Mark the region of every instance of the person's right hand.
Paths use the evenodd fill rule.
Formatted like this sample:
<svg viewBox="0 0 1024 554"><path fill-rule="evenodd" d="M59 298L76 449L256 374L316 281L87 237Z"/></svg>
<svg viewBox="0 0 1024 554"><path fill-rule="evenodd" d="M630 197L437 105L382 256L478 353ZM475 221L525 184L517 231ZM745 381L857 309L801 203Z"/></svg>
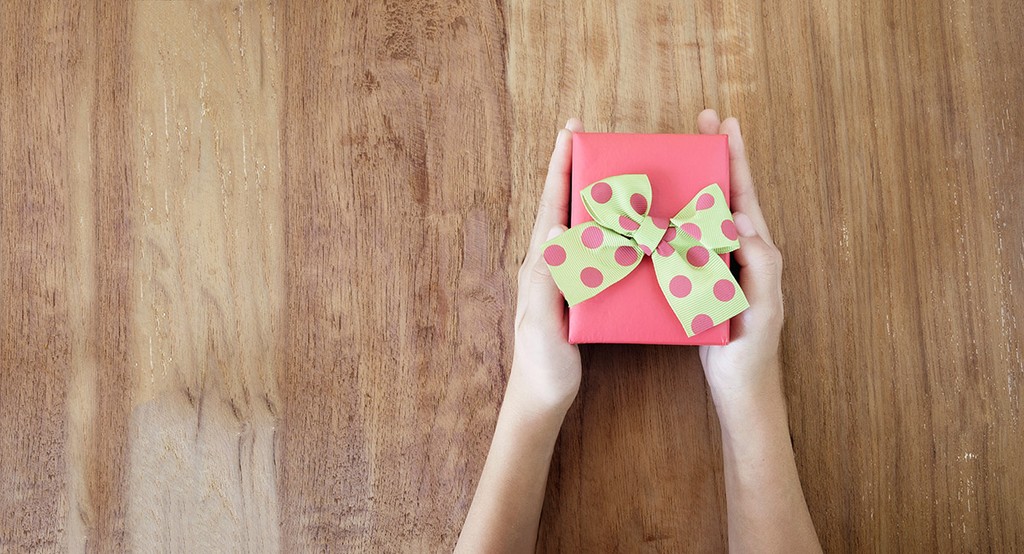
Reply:
<svg viewBox="0 0 1024 554"><path fill-rule="evenodd" d="M740 248L734 252L734 258L740 267L739 282L750 304L749 308L732 319L732 342L723 346L701 346L700 355L715 405L722 434L723 468L728 518L728 543L730 551L803 552L822 552L801 487L795 460L793 441L789 431L778 350L783 320L783 301L781 287L782 257L772 240L757 200L738 123L733 117L721 122L714 111L706 110L698 116L698 128L702 134L726 134L729 138L731 181L731 206L739 236Z"/></svg>
<svg viewBox="0 0 1024 554"><path fill-rule="evenodd" d="M750 304L749 308L732 319L730 344L722 346L700 346L700 357L718 411L736 395L760 394L766 386L778 389L780 376L778 351L783 319L783 302L781 286L782 257L773 242L760 208L751 175L738 122L734 117L721 122L715 111L708 109L698 115L698 128L701 134L727 134L729 139L731 182L730 196L735 222L739 235L740 248L734 252L734 259L740 265L739 283Z"/></svg>

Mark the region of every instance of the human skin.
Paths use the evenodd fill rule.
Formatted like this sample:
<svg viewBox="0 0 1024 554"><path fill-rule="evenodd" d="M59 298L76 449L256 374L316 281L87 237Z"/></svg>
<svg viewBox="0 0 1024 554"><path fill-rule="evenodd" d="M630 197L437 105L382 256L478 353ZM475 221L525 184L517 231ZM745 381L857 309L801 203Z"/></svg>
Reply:
<svg viewBox="0 0 1024 554"><path fill-rule="evenodd" d="M801 488L790 439L778 352L783 316L781 284L782 258L772 239L757 199L738 122L733 117L721 122L714 110L705 110L696 119L700 133L729 135L732 207L741 247L733 254L740 268L739 282L751 306L731 321L732 337L728 346L700 346L700 357L720 422L722 437L730 551L737 552L821 552ZM477 489L456 548L457 552L533 552L552 453L564 416L578 393L581 376L579 348L568 343L565 305L542 257L543 244L566 229L570 181L572 133L584 130L581 121L572 118L557 135L528 251L519 272L514 355L510 375L491 446Z"/></svg>

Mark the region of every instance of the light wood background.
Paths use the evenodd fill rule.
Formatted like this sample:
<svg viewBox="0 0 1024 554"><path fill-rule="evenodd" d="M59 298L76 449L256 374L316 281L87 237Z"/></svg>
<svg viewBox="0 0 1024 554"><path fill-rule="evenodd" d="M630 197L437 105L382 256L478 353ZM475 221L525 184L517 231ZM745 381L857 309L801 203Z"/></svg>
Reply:
<svg viewBox="0 0 1024 554"><path fill-rule="evenodd" d="M1024 4L1015 0L693 1L346 2L210 3L5 0L0 15L0 551L443 551L454 545L482 466L510 362L514 286L555 130L576 114L594 131L693 133L698 111L708 106L741 119L767 218L786 258L785 382L797 459L812 516L827 551L1007 551L1024 548L1024 449L1021 390L1024 379L1024 39ZM726 541L721 455L715 416L693 348L598 346L584 348L585 379L554 456L539 545L542 551L721 551Z"/></svg>

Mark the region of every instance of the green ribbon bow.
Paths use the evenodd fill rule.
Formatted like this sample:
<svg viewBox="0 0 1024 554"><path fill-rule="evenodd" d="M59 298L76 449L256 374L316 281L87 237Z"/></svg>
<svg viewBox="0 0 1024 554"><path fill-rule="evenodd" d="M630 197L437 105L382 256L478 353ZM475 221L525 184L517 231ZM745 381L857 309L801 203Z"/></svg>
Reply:
<svg viewBox="0 0 1024 554"><path fill-rule="evenodd" d="M742 312L749 305L725 262L718 255L739 249L736 228L721 189L717 184L708 185L671 219L648 216L652 193L649 178L643 174L628 174L609 177L588 186L580 192L585 207L594 220L575 226L545 244L544 257L554 279L570 307L591 298L625 277L639 265L643 255L651 256L660 287L688 337L698 334Z"/></svg>

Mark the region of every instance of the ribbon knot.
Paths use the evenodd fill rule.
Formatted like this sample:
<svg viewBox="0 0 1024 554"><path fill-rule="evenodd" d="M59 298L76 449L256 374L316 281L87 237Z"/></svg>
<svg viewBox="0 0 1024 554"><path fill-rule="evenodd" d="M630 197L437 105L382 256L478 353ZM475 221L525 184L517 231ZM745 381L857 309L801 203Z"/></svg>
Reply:
<svg viewBox="0 0 1024 554"><path fill-rule="evenodd" d="M662 242L669 228L669 221L663 218L652 217L644 215L638 229L632 233L632 239L646 256L650 256Z"/></svg>
<svg viewBox="0 0 1024 554"><path fill-rule="evenodd" d="M739 248L737 233L720 187L716 183L704 187L682 210L669 219L649 215L652 193L649 178L641 173L609 177L588 186L580 192L585 208L594 220L576 226L545 244L544 256L555 282L571 306L591 298L627 276L640 264L643 255L651 257L660 287L688 337L702 332L736 315L748 307L747 300L720 255Z"/></svg>

